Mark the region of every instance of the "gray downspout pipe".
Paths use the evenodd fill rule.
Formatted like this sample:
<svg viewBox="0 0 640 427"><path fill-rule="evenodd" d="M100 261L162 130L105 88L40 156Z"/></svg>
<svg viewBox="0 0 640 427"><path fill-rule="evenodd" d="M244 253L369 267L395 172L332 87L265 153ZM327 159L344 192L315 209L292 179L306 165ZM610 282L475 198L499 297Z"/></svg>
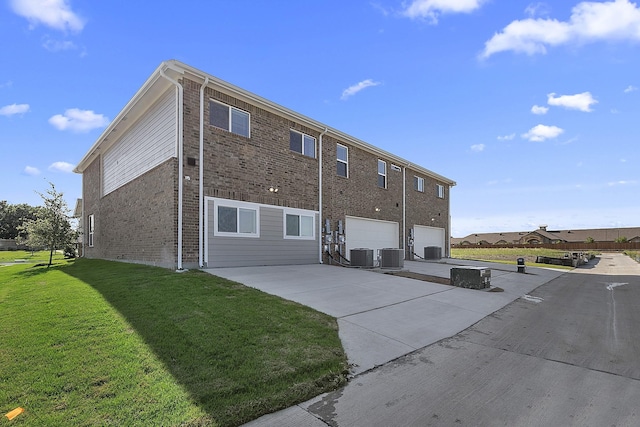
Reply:
<svg viewBox="0 0 640 427"><path fill-rule="evenodd" d="M318 227L319 253L318 251L319 263L322 264L323 262L323 247L322 234L323 212L323 198L322 194L323 186L323 136L328 132L328 128L324 128L326 129L319 135L319 181L319 216Z"/></svg>
<svg viewBox="0 0 640 427"><path fill-rule="evenodd" d="M200 269L204 266L203 255L204 248L203 229L204 203L203 177L204 173L203 171L204 163L203 159L204 149L204 92L210 78L207 75L200 90L200 118L199 141L199 212L198 216L199 220L198 231L199 239L198 248L199 260L198 260Z"/></svg>
<svg viewBox="0 0 640 427"><path fill-rule="evenodd" d="M177 134L178 168L178 205L177 246L177 270L182 272L183 268L182 263L183 223L183 146L183 107L184 89L180 83L166 75L163 69L160 70L160 75L176 86L178 93L178 119Z"/></svg>

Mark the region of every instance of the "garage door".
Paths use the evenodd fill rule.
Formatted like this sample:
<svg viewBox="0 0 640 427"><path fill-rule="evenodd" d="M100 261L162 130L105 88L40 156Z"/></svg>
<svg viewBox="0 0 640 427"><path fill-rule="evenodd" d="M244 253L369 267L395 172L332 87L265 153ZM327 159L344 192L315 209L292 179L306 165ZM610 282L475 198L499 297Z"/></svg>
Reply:
<svg viewBox="0 0 640 427"><path fill-rule="evenodd" d="M441 248L442 256L445 256L445 229L441 228L417 225L414 225L414 252L422 257L424 254L424 247L431 246L437 246Z"/></svg>
<svg viewBox="0 0 640 427"><path fill-rule="evenodd" d="M347 216L345 225L346 245L346 254L349 255L351 249L358 248L380 249L385 248L398 248L399 242L399 224L395 222L367 219Z"/></svg>

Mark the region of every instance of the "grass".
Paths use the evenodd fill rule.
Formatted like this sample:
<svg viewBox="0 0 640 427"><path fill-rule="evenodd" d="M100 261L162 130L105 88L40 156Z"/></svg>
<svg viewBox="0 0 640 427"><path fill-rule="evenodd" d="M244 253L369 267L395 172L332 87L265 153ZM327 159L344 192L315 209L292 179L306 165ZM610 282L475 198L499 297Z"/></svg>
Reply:
<svg viewBox="0 0 640 427"><path fill-rule="evenodd" d="M638 262L640 262L640 251L635 251L628 250L624 251L624 254L630 257Z"/></svg>
<svg viewBox="0 0 640 427"><path fill-rule="evenodd" d="M496 262L507 264L517 264L517 258L524 258L526 266L564 269L572 269L572 267L536 263L536 256L557 257L563 257L567 251L541 248L485 248L472 247L468 248L451 248L451 258Z"/></svg>
<svg viewBox="0 0 640 427"><path fill-rule="evenodd" d="M26 251L0 251L0 263L11 263L15 262L40 263L44 262L48 263L49 259L49 251L38 251L34 252ZM64 258L62 252L55 252L53 258L54 261L58 261Z"/></svg>
<svg viewBox="0 0 640 427"><path fill-rule="evenodd" d="M161 268L96 260L80 259L73 261L60 260L51 268L20 265L0 267L0 414L21 406L26 411L12 421L12 425L90 426L95 425L161 426L188 425L234 426L305 400L344 384L348 365L338 336L336 320L308 308L202 272L177 273ZM3 416L0 425L9 425Z"/></svg>

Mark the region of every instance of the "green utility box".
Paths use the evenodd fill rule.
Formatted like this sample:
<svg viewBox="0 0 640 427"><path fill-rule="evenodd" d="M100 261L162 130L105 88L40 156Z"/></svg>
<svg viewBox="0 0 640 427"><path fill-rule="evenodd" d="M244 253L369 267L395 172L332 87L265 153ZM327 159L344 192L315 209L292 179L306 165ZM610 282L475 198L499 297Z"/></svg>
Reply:
<svg viewBox="0 0 640 427"><path fill-rule="evenodd" d="M450 270L451 285L471 289L484 289L490 287L491 275L491 269L480 267L455 267Z"/></svg>

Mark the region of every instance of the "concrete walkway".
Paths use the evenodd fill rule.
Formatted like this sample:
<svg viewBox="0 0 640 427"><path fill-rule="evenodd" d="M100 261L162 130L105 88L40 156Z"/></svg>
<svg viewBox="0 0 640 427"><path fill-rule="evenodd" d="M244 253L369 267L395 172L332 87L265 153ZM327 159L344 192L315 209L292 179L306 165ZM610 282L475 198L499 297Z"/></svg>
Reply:
<svg viewBox="0 0 640 427"><path fill-rule="evenodd" d="M340 337L354 376L358 375L460 332L513 301L526 295L536 288L564 274L561 270L527 267L526 274L516 273L517 266L450 259L438 262L406 261L404 270L448 279L452 266L463 265L490 268L492 272L491 287L503 288L504 292L491 292L466 289L384 274L374 271L323 265L223 268L205 270L211 273L308 306L337 318ZM314 416L308 409L315 399L262 417L247 424L252 427L303 427L326 427L325 423Z"/></svg>
<svg viewBox="0 0 640 427"><path fill-rule="evenodd" d="M457 265L483 266L492 270L491 286L503 288L505 292L490 292L466 289L384 274L374 271L325 265L276 266L206 269L211 273L311 307L338 319L339 335L351 366L351 374L356 375L445 338L452 336L543 284L561 275L563 271L528 267L526 274L516 273L516 266L450 259L439 262L406 261L404 270L449 279L451 268Z"/></svg>

